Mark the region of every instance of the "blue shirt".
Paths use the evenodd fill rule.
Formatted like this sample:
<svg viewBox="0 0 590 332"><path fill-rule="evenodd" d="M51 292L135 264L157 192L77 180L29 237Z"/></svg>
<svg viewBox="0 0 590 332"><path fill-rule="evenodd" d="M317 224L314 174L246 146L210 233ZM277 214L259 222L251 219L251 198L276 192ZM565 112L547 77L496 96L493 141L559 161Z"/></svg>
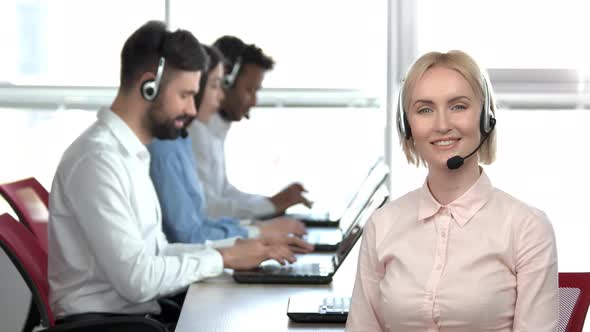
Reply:
<svg viewBox="0 0 590 332"><path fill-rule="evenodd" d="M147 146L151 156L150 175L154 185L161 205L163 222L163 231L170 242L195 243L203 243L207 240L218 240L238 236L248 238L248 230L240 225L238 219L224 217L217 219L210 219L206 216L203 191L200 180L196 171L196 162L192 150L192 144L190 138L179 138L175 140L162 140L154 139L152 143Z"/></svg>

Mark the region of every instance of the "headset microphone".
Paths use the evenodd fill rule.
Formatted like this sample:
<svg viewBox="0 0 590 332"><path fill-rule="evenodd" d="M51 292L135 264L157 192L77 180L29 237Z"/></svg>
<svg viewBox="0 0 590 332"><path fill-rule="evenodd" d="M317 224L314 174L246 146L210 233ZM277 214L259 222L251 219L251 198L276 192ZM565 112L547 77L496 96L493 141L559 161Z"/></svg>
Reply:
<svg viewBox="0 0 590 332"><path fill-rule="evenodd" d="M450 170L454 170L460 168L464 163L465 159L469 158L471 156L480 149L480 148L487 139L493 130L495 126L496 120L495 118L490 118L490 122L489 124L491 129L490 129L489 133L485 134L485 136L476 149L465 157L457 156L452 157L447 160L447 166Z"/></svg>

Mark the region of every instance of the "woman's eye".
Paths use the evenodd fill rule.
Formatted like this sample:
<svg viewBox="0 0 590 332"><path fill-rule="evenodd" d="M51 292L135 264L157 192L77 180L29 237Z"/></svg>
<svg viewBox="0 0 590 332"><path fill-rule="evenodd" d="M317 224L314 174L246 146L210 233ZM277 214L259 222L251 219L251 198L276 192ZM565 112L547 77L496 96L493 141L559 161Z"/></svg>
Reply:
<svg viewBox="0 0 590 332"><path fill-rule="evenodd" d="M429 113L433 111L429 108L422 108L418 110L419 115L420 114L425 113Z"/></svg>
<svg viewBox="0 0 590 332"><path fill-rule="evenodd" d="M464 105L457 105L453 106L452 110L465 110L467 107Z"/></svg>

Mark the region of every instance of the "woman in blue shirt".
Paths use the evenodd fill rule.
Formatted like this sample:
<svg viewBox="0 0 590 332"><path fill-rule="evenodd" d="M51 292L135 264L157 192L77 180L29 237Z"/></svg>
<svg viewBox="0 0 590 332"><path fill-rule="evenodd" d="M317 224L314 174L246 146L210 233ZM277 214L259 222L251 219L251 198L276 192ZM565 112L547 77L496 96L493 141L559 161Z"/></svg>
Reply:
<svg viewBox="0 0 590 332"><path fill-rule="evenodd" d="M305 228L301 222L285 218L281 218L254 225L243 225L239 219L223 217L216 219L208 219L205 208L203 189L196 170L196 161L193 154L191 140L184 128L180 137L174 140L154 140L148 147L151 155L150 174L160 201L163 217L163 230L170 242L197 243L203 243L209 240L215 240L232 239L237 237L246 238L259 238L266 244L289 244L295 252L309 252L314 248L298 237L306 233ZM195 96L195 105L200 116L209 116L217 109L224 96L222 87L223 71L223 59L220 52L214 48L206 46L205 49L209 57L209 69L202 74L199 86L199 92ZM189 126L193 119L187 122L185 129Z"/></svg>

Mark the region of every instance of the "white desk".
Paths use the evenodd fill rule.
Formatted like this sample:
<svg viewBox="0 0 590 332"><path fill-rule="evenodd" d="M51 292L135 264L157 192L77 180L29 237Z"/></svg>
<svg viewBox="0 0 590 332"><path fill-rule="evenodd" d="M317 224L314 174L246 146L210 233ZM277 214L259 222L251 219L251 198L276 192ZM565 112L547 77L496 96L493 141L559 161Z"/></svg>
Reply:
<svg viewBox="0 0 590 332"><path fill-rule="evenodd" d="M238 284L232 278L230 273L226 272L222 276L191 285L188 291L177 327L176 332L217 331L267 331L271 332L290 331L344 331L344 324L304 324L291 322L287 316L287 306L289 297L296 294L306 294L313 297L342 296L351 296L353 288L360 244L360 239L336 273L331 284L323 285ZM311 254L299 257L301 262L317 258L328 259L328 255Z"/></svg>

